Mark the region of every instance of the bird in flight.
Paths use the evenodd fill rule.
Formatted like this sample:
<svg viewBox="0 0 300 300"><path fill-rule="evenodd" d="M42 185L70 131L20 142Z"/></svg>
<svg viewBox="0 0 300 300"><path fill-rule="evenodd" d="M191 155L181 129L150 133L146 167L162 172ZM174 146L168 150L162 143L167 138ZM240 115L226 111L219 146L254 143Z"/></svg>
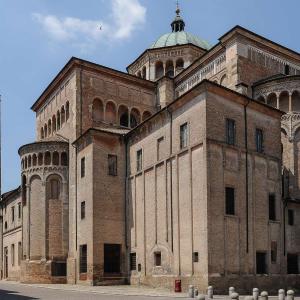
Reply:
<svg viewBox="0 0 300 300"><path fill-rule="evenodd" d="M102 30L102 26L100 24L99 29L100 30Z"/></svg>

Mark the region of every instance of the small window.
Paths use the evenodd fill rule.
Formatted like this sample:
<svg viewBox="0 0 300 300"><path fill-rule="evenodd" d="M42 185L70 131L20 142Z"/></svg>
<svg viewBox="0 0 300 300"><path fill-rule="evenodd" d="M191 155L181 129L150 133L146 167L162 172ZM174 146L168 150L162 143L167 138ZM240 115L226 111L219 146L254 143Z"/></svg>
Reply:
<svg viewBox="0 0 300 300"><path fill-rule="evenodd" d="M288 212L288 225L293 226L294 224L294 210L289 209Z"/></svg>
<svg viewBox="0 0 300 300"><path fill-rule="evenodd" d="M226 209L226 215L235 215L235 189L230 187L226 187L225 191Z"/></svg>
<svg viewBox="0 0 300 300"><path fill-rule="evenodd" d="M290 67L287 63L285 66L285 75L290 75Z"/></svg>
<svg viewBox="0 0 300 300"><path fill-rule="evenodd" d="M21 216L21 203L18 203L18 217L20 220Z"/></svg>
<svg viewBox="0 0 300 300"><path fill-rule="evenodd" d="M142 149L141 149L137 151L137 167L136 165L137 169L137 172L141 171L143 166L142 167L143 154Z"/></svg>
<svg viewBox="0 0 300 300"><path fill-rule="evenodd" d="M274 221L276 221L276 202L275 195L273 194L269 194L269 220Z"/></svg>
<svg viewBox="0 0 300 300"><path fill-rule="evenodd" d="M18 263L19 267L22 259L22 251L21 242L18 242Z"/></svg>
<svg viewBox="0 0 300 300"><path fill-rule="evenodd" d="M227 144L231 145L235 145L235 121L231 119L226 119L226 140Z"/></svg>
<svg viewBox="0 0 300 300"><path fill-rule="evenodd" d="M84 245L80 245L80 273L87 273L87 246L86 244Z"/></svg>
<svg viewBox="0 0 300 300"><path fill-rule="evenodd" d="M82 158L81 159L81 178L85 177L85 157L84 157Z"/></svg>
<svg viewBox="0 0 300 300"><path fill-rule="evenodd" d="M11 265L14 266L15 264L15 246L13 243L11 246Z"/></svg>
<svg viewBox="0 0 300 300"><path fill-rule="evenodd" d="M183 149L187 147L188 145L188 125L189 124L185 123L180 126L180 149Z"/></svg>
<svg viewBox="0 0 300 300"><path fill-rule="evenodd" d="M157 141L157 159L158 161L162 159L163 155L163 149L164 137L160 137Z"/></svg>
<svg viewBox="0 0 300 300"><path fill-rule="evenodd" d="M199 253L197 252L193 252L193 261L194 263L198 263L199 261Z"/></svg>
<svg viewBox="0 0 300 300"><path fill-rule="evenodd" d="M11 208L11 219L13 223L15 219L15 208L13 205Z"/></svg>
<svg viewBox="0 0 300 300"><path fill-rule="evenodd" d="M274 265L277 261L277 243L276 241L272 241L271 244L271 261Z"/></svg>
<svg viewBox="0 0 300 300"><path fill-rule="evenodd" d="M81 203L81 219L85 219L85 201L84 201L82 202Z"/></svg>
<svg viewBox="0 0 300 300"><path fill-rule="evenodd" d="M161 252L155 252L154 255L155 262L155 266L161 266Z"/></svg>
<svg viewBox="0 0 300 300"><path fill-rule="evenodd" d="M138 264L138 272L141 272L142 266L141 268L141 264Z"/></svg>
<svg viewBox="0 0 300 300"><path fill-rule="evenodd" d="M108 155L108 175L113 176L117 176L117 156L115 155Z"/></svg>
<svg viewBox="0 0 300 300"><path fill-rule="evenodd" d="M5 221L4 226L4 227L6 231L8 226L7 225L7 221Z"/></svg>
<svg viewBox="0 0 300 300"><path fill-rule="evenodd" d="M131 253L130 256L130 270L132 271L136 271L136 253Z"/></svg>
<svg viewBox="0 0 300 300"><path fill-rule="evenodd" d="M263 148L263 131L260 129L256 129L256 151L260 153L262 153L264 149Z"/></svg>

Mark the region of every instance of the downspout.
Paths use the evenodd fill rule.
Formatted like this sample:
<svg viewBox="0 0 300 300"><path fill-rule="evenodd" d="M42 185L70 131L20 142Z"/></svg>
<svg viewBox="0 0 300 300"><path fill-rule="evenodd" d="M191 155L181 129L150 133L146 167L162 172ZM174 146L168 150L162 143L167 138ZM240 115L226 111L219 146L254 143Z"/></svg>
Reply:
<svg viewBox="0 0 300 300"><path fill-rule="evenodd" d="M245 165L246 185L246 252L249 253L249 197L248 192L249 194L248 177L248 135L247 116L247 106L248 106L250 101L248 100L247 104L244 107L244 115L245 141Z"/></svg>
<svg viewBox="0 0 300 300"><path fill-rule="evenodd" d="M170 121L170 146L169 150L170 164L170 197L171 223L171 249L173 253L174 251L174 247L173 230L173 187L172 180L173 182L172 169L172 157L171 159L172 153L172 136L173 118L172 113L169 109L169 107L167 107L167 112L169 113Z"/></svg>

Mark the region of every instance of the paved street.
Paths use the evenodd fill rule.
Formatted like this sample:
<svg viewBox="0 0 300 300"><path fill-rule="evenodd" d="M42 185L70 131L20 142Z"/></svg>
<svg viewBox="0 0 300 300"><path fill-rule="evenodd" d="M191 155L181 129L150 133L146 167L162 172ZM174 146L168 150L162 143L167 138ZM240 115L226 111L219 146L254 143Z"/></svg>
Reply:
<svg viewBox="0 0 300 300"><path fill-rule="evenodd" d="M138 300L136 299L145 300L154 299L161 300L174 299L171 294L164 296L160 297L159 295L165 292L155 292L155 290L148 290L122 287L116 287L115 293L120 295L114 295L112 287L82 287L65 285L64 287L56 285L52 287L45 285L27 285L10 282L0 281L0 300L27 300L39 299L48 300L52 299L61 300L78 300L95 300L93 299L102 300L108 299L113 300ZM140 294L145 294L150 296L144 296ZM124 292L124 296L120 294Z"/></svg>

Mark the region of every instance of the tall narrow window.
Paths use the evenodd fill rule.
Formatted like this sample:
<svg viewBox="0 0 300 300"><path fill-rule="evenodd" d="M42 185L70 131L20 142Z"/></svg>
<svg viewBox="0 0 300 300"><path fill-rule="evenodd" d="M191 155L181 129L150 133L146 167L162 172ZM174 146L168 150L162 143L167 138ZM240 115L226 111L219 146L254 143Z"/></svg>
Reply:
<svg viewBox="0 0 300 300"><path fill-rule="evenodd" d="M293 226L294 224L294 210L289 209L288 212L288 225Z"/></svg>
<svg viewBox="0 0 300 300"><path fill-rule="evenodd" d="M82 158L81 159L81 178L85 177L85 157L84 157Z"/></svg>
<svg viewBox="0 0 300 300"><path fill-rule="evenodd" d="M20 220L21 216L21 203L18 203L18 217Z"/></svg>
<svg viewBox="0 0 300 300"><path fill-rule="evenodd" d="M136 253L130 253L130 270L132 271L136 271L136 264L137 266L136 261Z"/></svg>
<svg viewBox="0 0 300 300"><path fill-rule="evenodd" d="M18 242L18 265L20 265L22 257L22 251L21 242Z"/></svg>
<svg viewBox="0 0 300 300"><path fill-rule="evenodd" d="M110 155L109 153L108 158L108 175L113 176L117 176L117 156L115 155Z"/></svg>
<svg viewBox="0 0 300 300"><path fill-rule="evenodd" d="M85 219L85 201L84 201L82 202L81 203L81 219Z"/></svg>
<svg viewBox="0 0 300 300"><path fill-rule="evenodd" d="M157 141L157 159L158 161L162 159L163 155L163 149L164 137L160 137Z"/></svg>
<svg viewBox="0 0 300 300"><path fill-rule="evenodd" d="M60 189L59 185L59 181L56 179L52 179L50 182L50 199L59 199L59 194L60 192L59 187Z"/></svg>
<svg viewBox="0 0 300 300"><path fill-rule="evenodd" d="M188 145L188 125L189 124L185 123L180 126L180 149L186 148Z"/></svg>
<svg viewBox="0 0 300 300"><path fill-rule="evenodd" d="M142 161L143 163L143 154L142 149L141 149L137 151L137 164L136 162L137 171L141 171L143 166Z"/></svg>
<svg viewBox="0 0 300 300"><path fill-rule="evenodd" d="M269 220L274 221L276 220L276 199L274 194L269 194Z"/></svg>
<svg viewBox="0 0 300 300"><path fill-rule="evenodd" d="M271 261L274 265L276 263L277 259L277 243L276 241L272 241L271 244Z"/></svg>
<svg viewBox="0 0 300 300"><path fill-rule="evenodd" d="M197 252L193 252L193 261L194 263L198 263L199 261L199 253Z"/></svg>
<svg viewBox="0 0 300 300"><path fill-rule="evenodd" d="M231 187L226 187L225 190L225 199L226 203L225 204L226 208L225 209L226 215L235 215L235 189Z"/></svg>
<svg viewBox="0 0 300 300"><path fill-rule="evenodd" d="M263 131L260 129L256 129L256 151L262 153L264 149L263 148Z"/></svg>
<svg viewBox="0 0 300 300"><path fill-rule="evenodd" d="M232 145L236 144L235 143L235 121L231 119L226 119L226 140L227 144Z"/></svg>
<svg viewBox="0 0 300 300"><path fill-rule="evenodd" d="M11 246L11 265L14 266L15 264L15 246L13 243Z"/></svg>
<svg viewBox="0 0 300 300"><path fill-rule="evenodd" d="M154 254L155 266L161 266L161 252L155 252Z"/></svg>
<svg viewBox="0 0 300 300"><path fill-rule="evenodd" d="M87 273L87 246L86 244L84 245L80 245L80 273Z"/></svg>
<svg viewBox="0 0 300 300"><path fill-rule="evenodd" d="M13 223L15 219L15 208L13 205L11 208L11 219Z"/></svg>

